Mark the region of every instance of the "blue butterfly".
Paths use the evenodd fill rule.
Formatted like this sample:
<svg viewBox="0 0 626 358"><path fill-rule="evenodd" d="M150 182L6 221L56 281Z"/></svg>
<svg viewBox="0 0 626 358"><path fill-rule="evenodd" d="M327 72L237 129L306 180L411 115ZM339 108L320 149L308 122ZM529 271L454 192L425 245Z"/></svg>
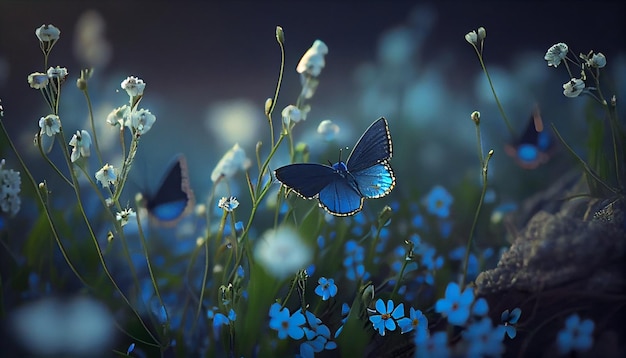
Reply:
<svg viewBox="0 0 626 358"><path fill-rule="evenodd" d="M150 216L156 223L168 226L176 224L194 205L194 196L189 183L188 170L185 158L181 154L176 158L163 179L158 189L154 195L146 195L146 207Z"/></svg>
<svg viewBox="0 0 626 358"><path fill-rule="evenodd" d="M554 143L554 140L549 131L544 131L542 118L538 107L536 106L531 116L524 133L521 138L512 144L508 144L505 148L505 152L510 156L514 158L515 162L521 167L525 169L534 169L548 161L550 157L550 153Z"/></svg>
<svg viewBox="0 0 626 358"><path fill-rule="evenodd" d="M274 172L275 177L284 185L302 197L308 199L317 198L321 207L331 214L338 216L347 216L355 214L362 209L365 198L379 198L388 195L395 185L396 181L394 174L388 162L392 156L392 142L386 119L382 117L368 127L356 144L346 162L340 161L331 166L327 165L311 163L295 163L278 168Z"/></svg>

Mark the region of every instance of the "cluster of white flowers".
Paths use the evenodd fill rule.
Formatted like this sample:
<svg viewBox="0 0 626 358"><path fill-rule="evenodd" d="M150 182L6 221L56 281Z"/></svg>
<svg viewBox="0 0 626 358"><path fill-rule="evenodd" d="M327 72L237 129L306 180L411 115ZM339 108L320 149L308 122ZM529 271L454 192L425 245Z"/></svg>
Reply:
<svg viewBox="0 0 626 358"><path fill-rule="evenodd" d="M31 88L38 89L45 89L51 80L57 80L58 82L62 82L66 79L69 74L67 68L58 66L54 67L50 67L45 73L38 72L34 72L28 75L27 80Z"/></svg>
<svg viewBox="0 0 626 358"><path fill-rule="evenodd" d="M21 200L19 196L21 183L20 172L10 169L5 169L5 159L0 160L0 208L2 212L14 215L20 210Z"/></svg>
<svg viewBox="0 0 626 358"><path fill-rule="evenodd" d="M586 88L585 81L587 77L585 71L589 69L596 69L603 68L606 64L606 58L604 54L591 51L586 55L581 53L579 56L582 61L579 65L581 69L581 77L577 78L573 77L570 71L567 61L575 62L567 57L569 49L567 44L561 42L553 45L549 48L544 56L544 58L551 67L558 67L561 62L564 63L571 78L569 81L563 84L563 94L567 97L573 98L578 96L586 90L588 91L594 88Z"/></svg>
<svg viewBox="0 0 626 358"><path fill-rule="evenodd" d="M123 105L110 112L106 119L107 123L113 126L120 126L120 131L125 127L130 129L134 136L138 137L148 132L156 120L156 117L147 109L137 109L128 105ZM121 82L121 88L127 92L130 98L131 105L136 105L143 95L146 84L143 80L133 76L130 76Z"/></svg>

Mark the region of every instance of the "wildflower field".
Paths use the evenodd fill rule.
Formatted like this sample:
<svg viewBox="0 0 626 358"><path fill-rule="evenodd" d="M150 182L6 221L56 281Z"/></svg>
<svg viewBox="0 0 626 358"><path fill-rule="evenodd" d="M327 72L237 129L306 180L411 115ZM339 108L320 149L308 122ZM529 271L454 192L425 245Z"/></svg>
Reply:
<svg viewBox="0 0 626 358"><path fill-rule="evenodd" d="M626 6L616 2L535 4L374 2L361 4L320 2L270 3L62 2L5 1L0 6L0 357L620 357L626 355L626 280L626 126L622 102L626 87L626 41L620 25Z"/></svg>

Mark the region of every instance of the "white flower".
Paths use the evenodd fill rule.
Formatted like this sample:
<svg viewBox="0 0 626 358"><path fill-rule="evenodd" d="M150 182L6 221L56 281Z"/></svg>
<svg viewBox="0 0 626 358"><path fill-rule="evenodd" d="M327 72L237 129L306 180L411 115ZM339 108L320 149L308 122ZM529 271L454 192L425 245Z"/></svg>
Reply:
<svg viewBox="0 0 626 358"><path fill-rule="evenodd" d="M588 65L591 67L597 68L601 68L605 67L606 63L606 58L604 54L600 53L595 54L595 52L589 61L588 60Z"/></svg>
<svg viewBox="0 0 626 358"><path fill-rule="evenodd" d="M146 85L142 79L137 78L133 76L129 76L125 80L121 82L121 88L125 90L131 98L143 95L144 90Z"/></svg>
<svg viewBox="0 0 626 358"><path fill-rule="evenodd" d="M67 69L64 67L57 66L55 67L50 67L47 71L47 76L51 79L55 79L55 78L61 81L62 81L67 77L68 73Z"/></svg>
<svg viewBox="0 0 626 358"><path fill-rule="evenodd" d="M465 38L467 42L473 45L477 45L478 41L478 36L475 30L468 32L465 36Z"/></svg>
<svg viewBox="0 0 626 358"><path fill-rule="evenodd" d="M112 166L107 163L97 172L96 171L95 177L98 182L100 182L103 188L108 188L110 184L115 184L117 179L116 169Z"/></svg>
<svg viewBox="0 0 626 358"><path fill-rule="evenodd" d="M142 135L149 131L153 124L156 120L156 118L149 110L141 109L137 111L133 111L130 115L130 118L127 117L125 125L132 129L133 133L137 135Z"/></svg>
<svg viewBox="0 0 626 358"><path fill-rule="evenodd" d="M339 132L340 130L339 126L334 123L330 120L324 120L318 125L317 132L317 133L323 136L326 141L332 141Z"/></svg>
<svg viewBox="0 0 626 358"><path fill-rule="evenodd" d="M132 218L136 216L136 214L131 207L116 213L116 220L119 221L121 226L125 226L129 221Z"/></svg>
<svg viewBox="0 0 626 358"><path fill-rule="evenodd" d="M43 25L40 27L36 29L35 33L40 42L46 42L55 41L59 39L60 35L60 30L54 26L50 24L48 25Z"/></svg>
<svg viewBox="0 0 626 358"><path fill-rule="evenodd" d="M35 73L31 73L28 77L28 82L31 88L37 89L41 89L46 87L49 81L49 78L47 74L42 73L38 72L33 72Z"/></svg>
<svg viewBox="0 0 626 358"><path fill-rule="evenodd" d="M283 122L287 125L292 121L296 123L302 120L302 117L300 109L294 105L288 105L283 109L281 113Z"/></svg>
<svg viewBox="0 0 626 358"><path fill-rule="evenodd" d="M20 209L21 203L21 199L19 196L21 184L20 172L10 169L4 169L5 159L0 160L0 210L12 216L16 214Z"/></svg>
<svg viewBox="0 0 626 358"><path fill-rule="evenodd" d="M483 26L479 27L477 31L478 35L478 39L479 41L483 41L486 37L486 30Z"/></svg>
<svg viewBox="0 0 626 358"><path fill-rule="evenodd" d="M91 138L89 133L85 130L78 131L73 135L69 143L69 145L73 147L71 154L71 161L74 162L81 157L90 157L90 152Z"/></svg>
<svg viewBox="0 0 626 358"><path fill-rule="evenodd" d="M571 98L576 97L584 90L585 86L584 80L573 78L572 79L564 84L563 85L563 89L564 89L563 93L566 97L570 97Z"/></svg>
<svg viewBox="0 0 626 358"><path fill-rule="evenodd" d="M557 67L566 56L568 52L568 48L567 44L563 43L557 43L549 48L544 57L544 59L548 62L548 66Z"/></svg>
<svg viewBox="0 0 626 358"><path fill-rule="evenodd" d="M239 169L245 170L251 165L250 160L246 156L245 152L237 143L228 151L224 155L217 164L211 175L211 180L215 182L222 178L226 179L232 177Z"/></svg>
<svg viewBox="0 0 626 358"><path fill-rule="evenodd" d="M60 132L61 124L59 117L55 115L51 114L45 117L41 117L39 121L39 126L41 129L41 134L45 134L51 137Z"/></svg>
<svg viewBox="0 0 626 358"><path fill-rule="evenodd" d="M126 122L130 115L130 108L128 105L124 105L115 109L109 113L106 119L106 122L111 125L114 126L120 125L121 126Z"/></svg>
<svg viewBox="0 0 626 358"><path fill-rule="evenodd" d="M230 197L222 197L219 201L217 206L227 212L231 212L239 206L239 203L236 197L232 196Z"/></svg>
<svg viewBox="0 0 626 358"><path fill-rule="evenodd" d="M288 226L280 226L276 230L272 229L265 232L258 242L255 248L255 257L258 263L265 268L267 272L278 279L283 279L294 274L299 270L304 268L312 261L312 251L302 240L297 231Z"/></svg>
<svg viewBox="0 0 626 358"><path fill-rule="evenodd" d="M296 71L301 74L305 73L311 76L316 77L321 73L321 71L325 65L325 61L324 57L328 52L328 48L324 42L318 39L314 41L312 47L308 49L300 60L296 68Z"/></svg>

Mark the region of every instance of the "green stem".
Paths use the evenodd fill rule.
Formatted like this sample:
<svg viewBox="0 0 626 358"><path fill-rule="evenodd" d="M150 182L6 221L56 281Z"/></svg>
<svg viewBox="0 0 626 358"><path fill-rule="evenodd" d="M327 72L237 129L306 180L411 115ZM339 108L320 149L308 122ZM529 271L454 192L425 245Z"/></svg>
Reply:
<svg viewBox="0 0 626 358"><path fill-rule="evenodd" d="M494 85L483 60L482 54L478 50L475 46L474 48L477 54L482 68L488 80L492 93L497 104L498 108L505 123L510 133L512 138L517 138L513 129L505 113L502 105L496 93Z"/></svg>
<svg viewBox="0 0 626 358"><path fill-rule="evenodd" d="M481 193L478 205L476 209L472 225L469 236L465 254L463 272L462 280L461 285L461 291L465 289L468 268L470 252L472 245L474 237L474 233L487 189L488 177L488 164L494 152L490 150L485 160L482 168L482 172L483 184Z"/></svg>
<svg viewBox="0 0 626 358"><path fill-rule="evenodd" d="M96 128L94 120L93 109L89 94L87 89L82 91L85 97L87 103L89 115L90 123L92 130L93 136L93 140L100 167L104 166L100 150L98 141Z"/></svg>

